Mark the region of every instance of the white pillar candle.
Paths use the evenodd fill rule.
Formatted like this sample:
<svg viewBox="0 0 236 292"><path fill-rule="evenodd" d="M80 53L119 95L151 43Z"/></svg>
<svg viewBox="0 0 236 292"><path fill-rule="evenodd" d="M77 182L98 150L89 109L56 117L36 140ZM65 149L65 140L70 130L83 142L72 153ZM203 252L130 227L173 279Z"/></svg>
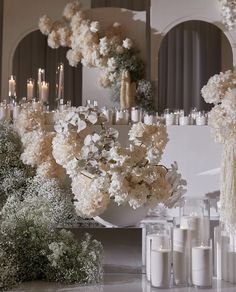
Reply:
<svg viewBox="0 0 236 292"><path fill-rule="evenodd" d="M186 116L182 116L180 117L179 118L179 125L189 125L190 123L190 117Z"/></svg>
<svg viewBox="0 0 236 292"><path fill-rule="evenodd" d="M197 117L196 118L196 125L202 126L207 124L207 120L205 116L199 116Z"/></svg>
<svg viewBox="0 0 236 292"><path fill-rule="evenodd" d="M116 110L116 124L119 125L127 125L129 122L129 111L127 110Z"/></svg>
<svg viewBox="0 0 236 292"><path fill-rule="evenodd" d="M44 81L41 84L40 101L44 103L47 103L48 102L49 88L49 84Z"/></svg>
<svg viewBox="0 0 236 292"><path fill-rule="evenodd" d="M151 251L151 285L154 287L159 287L168 288L170 284L171 268L171 250L169 249L161 249L156 250L152 248Z"/></svg>
<svg viewBox="0 0 236 292"><path fill-rule="evenodd" d="M190 249L191 235L191 231L187 229L174 228L173 231L173 265L174 279L174 283L177 285L181 285L186 284L190 282Z"/></svg>
<svg viewBox="0 0 236 292"><path fill-rule="evenodd" d="M146 276L148 281L150 281L150 277L151 265L150 263L151 259L151 243L153 248L158 249L162 246L164 242L167 237L166 235L160 234L150 234L146 236Z"/></svg>
<svg viewBox="0 0 236 292"><path fill-rule="evenodd" d="M144 124L148 125L152 125L155 124L156 120L155 122L155 116L146 114L144 116Z"/></svg>
<svg viewBox="0 0 236 292"><path fill-rule="evenodd" d="M60 99L64 97L63 95L64 85L64 66L65 65L61 64L59 66L59 75L58 90L58 97L56 98Z"/></svg>
<svg viewBox="0 0 236 292"><path fill-rule="evenodd" d="M175 115L171 113L170 114L166 114L165 117L165 122L167 126L172 125L176 124L175 123Z"/></svg>
<svg viewBox="0 0 236 292"><path fill-rule="evenodd" d="M140 108L136 108L134 106L131 110L131 122L133 123L137 123L142 121L142 110Z"/></svg>
<svg viewBox="0 0 236 292"><path fill-rule="evenodd" d="M197 246L192 248L192 282L194 286L201 287L210 287L212 284L212 248L209 246Z"/></svg>
<svg viewBox="0 0 236 292"><path fill-rule="evenodd" d="M18 117L21 111L21 107L16 105L17 106L13 106L13 120L16 120Z"/></svg>
<svg viewBox="0 0 236 292"><path fill-rule="evenodd" d="M15 96L16 94L16 81L14 76L12 75L11 75L8 82L9 82L9 96Z"/></svg>
<svg viewBox="0 0 236 292"><path fill-rule="evenodd" d="M33 99L34 95L34 80L30 78L27 80L27 100L30 101Z"/></svg>

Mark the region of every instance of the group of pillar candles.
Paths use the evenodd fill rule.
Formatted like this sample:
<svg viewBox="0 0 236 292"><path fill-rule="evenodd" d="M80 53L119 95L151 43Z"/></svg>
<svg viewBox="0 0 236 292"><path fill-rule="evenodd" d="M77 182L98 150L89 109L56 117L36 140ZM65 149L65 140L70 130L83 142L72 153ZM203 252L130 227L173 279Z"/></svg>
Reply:
<svg viewBox="0 0 236 292"><path fill-rule="evenodd" d="M35 99L45 104L48 104L49 92L49 82L46 82L45 75L45 69L39 68L37 74L37 85L33 78L28 78L26 83L27 89L27 95L26 97L28 101ZM56 73L56 96L57 100L63 99L64 95L64 64L60 63L57 68ZM16 82L16 77L13 75L11 75L8 81L8 89L9 87L8 96L8 103L16 103L17 101Z"/></svg>
<svg viewBox="0 0 236 292"><path fill-rule="evenodd" d="M218 279L228 281L233 284L236 284L236 232L227 233L221 225L215 228L215 235L213 239L210 239L210 215L209 200L199 200L185 199L180 208L180 215L178 224L171 224L162 222L145 225L143 240L143 263L146 267L146 277L153 287L162 288L168 288L174 286L193 286L201 288L211 287L212 283L213 273Z"/></svg>

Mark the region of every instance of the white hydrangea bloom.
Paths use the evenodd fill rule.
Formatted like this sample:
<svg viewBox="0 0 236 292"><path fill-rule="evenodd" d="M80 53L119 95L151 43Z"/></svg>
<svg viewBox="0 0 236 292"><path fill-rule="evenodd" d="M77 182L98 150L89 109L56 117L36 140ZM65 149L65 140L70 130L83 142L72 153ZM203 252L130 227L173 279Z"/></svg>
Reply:
<svg viewBox="0 0 236 292"><path fill-rule="evenodd" d="M129 50L130 49L133 47L133 41L131 39L127 38L124 40L123 41L123 46L124 48Z"/></svg>

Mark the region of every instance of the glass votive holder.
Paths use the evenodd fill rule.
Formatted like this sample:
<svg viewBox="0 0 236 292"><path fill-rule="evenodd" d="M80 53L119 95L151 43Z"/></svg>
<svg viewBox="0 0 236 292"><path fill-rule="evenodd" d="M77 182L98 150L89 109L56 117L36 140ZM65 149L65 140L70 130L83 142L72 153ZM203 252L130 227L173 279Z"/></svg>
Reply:
<svg viewBox="0 0 236 292"><path fill-rule="evenodd" d="M188 125L190 125L190 117L188 116L180 116L179 119L179 125L183 126Z"/></svg>
<svg viewBox="0 0 236 292"><path fill-rule="evenodd" d="M168 113L166 114L165 115L165 122L166 126L175 125L175 115L172 113Z"/></svg>
<svg viewBox="0 0 236 292"><path fill-rule="evenodd" d="M210 203L208 199L204 198L194 198L188 197L190 198L183 198L180 202L180 228L185 229L191 230L191 240L194 241L204 241L202 242L209 240L210 236Z"/></svg>
<svg viewBox="0 0 236 292"><path fill-rule="evenodd" d="M198 112L198 113L195 118L196 120L196 125L201 126L203 126L207 124L207 117L206 117L204 112Z"/></svg>
<svg viewBox="0 0 236 292"><path fill-rule="evenodd" d="M170 238L170 229L166 228L164 223L156 223L154 224L150 224L146 226L146 276L148 281L150 281L151 277L151 244L152 242L152 246L158 248L163 245L167 237Z"/></svg>
<svg viewBox="0 0 236 292"><path fill-rule="evenodd" d="M19 117L21 110L21 106L16 104L12 107L12 114L13 120L15 120Z"/></svg>
<svg viewBox="0 0 236 292"><path fill-rule="evenodd" d="M132 107L131 110L131 121L132 125L134 123L142 122L142 118L143 114L142 109L138 107Z"/></svg>
<svg viewBox="0 0 236 292"><path fill-rule="evenodd" d="M171 243L171 239L169 236L165 236L162 240L160 244L158 246L152 238L150 245L151 247L151 251L150 255L151 259L150 264L150 273L151 283L152 287L161 288L169 288L170 286L171 274L171 264L172 254Z"/></svg>
<svg viewBox="0 0 236 292"><path fill-rule="evenodd" d="M110 108L104 107L102 108L101 109L102 114L105 116L106 120L106 122L108 125L112 125L114 122L114 110Z"/></svg>
<svg viewBox="0 0 236 292"><path fill-rule="evenodd" d="M116 109L115 116L115 124L118 125L128 125L129 123L129 110L122 110Z"/></svg>
<svg viewBox="0 0 236 292"><path fill-rule="evenodd" d="M189 229L175 228L173 230L173 274L174 284L177 286L186 286L191 283L191 232Z"/></svg>
<svg viewBox="0 0 236 292"><path fill-rule="evenodd" d="M144 124L148 125L152 125L156 123L157 122L156 117L157 116L148 113L144 113L144 118L143 116Z"/></svg>
<svg viewBox="0 0 236 292"><path fill-rule="evenodd" d="M207 288L212 286L213 269L212 250L212 245L211 240L210 240L203 242L204 241L196 242L192 247L192 282L193 286L200 288Z"/></svg>

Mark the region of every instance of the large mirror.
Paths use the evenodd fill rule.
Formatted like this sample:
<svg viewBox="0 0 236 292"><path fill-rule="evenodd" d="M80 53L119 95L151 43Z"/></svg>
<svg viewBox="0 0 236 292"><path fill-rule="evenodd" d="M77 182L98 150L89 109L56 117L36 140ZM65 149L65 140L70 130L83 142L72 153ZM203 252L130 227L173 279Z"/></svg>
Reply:
<svg viewBox="0 0 236 292"><path fill-rule="evenodd" d="M165 108L174 109L184 109L187 114L191 109L195 107L199 110L209 110L212 106L205 103L200 93L201 89L207 82L210 77L222 71L233 69L233 62L232 49L228 40L223 32L216 25L203 21L194 20L181 23L170 30L165 36L161 44L158 57L158 109L161 113Z"/></svg>

